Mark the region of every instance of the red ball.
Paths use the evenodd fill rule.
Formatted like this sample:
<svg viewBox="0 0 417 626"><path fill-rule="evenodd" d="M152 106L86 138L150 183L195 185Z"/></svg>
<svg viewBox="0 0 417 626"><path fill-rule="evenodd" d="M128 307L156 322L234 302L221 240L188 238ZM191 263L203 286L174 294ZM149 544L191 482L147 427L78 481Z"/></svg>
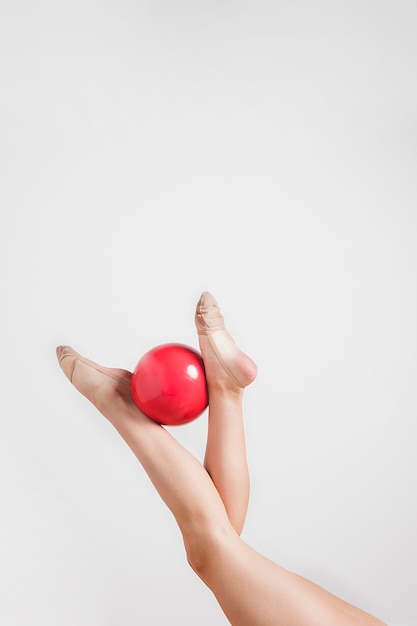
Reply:
<svg viewBox="0 0 417 626"><path fill-rule="evenodd" d="M200 354L196 350L182 344L170 343L154 347L142 356L136 366L132 376L131 387L133 398L138 407L149 417L161 424L171 426L186 424L199 416L206 408L208 404L208 393L203 361Z"/></svg>

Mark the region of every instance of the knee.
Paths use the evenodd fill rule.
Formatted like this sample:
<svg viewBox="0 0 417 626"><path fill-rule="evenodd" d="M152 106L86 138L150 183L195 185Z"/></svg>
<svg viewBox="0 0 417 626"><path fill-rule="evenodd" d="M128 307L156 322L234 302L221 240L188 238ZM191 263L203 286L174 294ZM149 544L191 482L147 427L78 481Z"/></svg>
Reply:
<svg viewBox="0 0 417 626"><path fill-rule="evenodd" d="M184 537L184 541L186 556L188 563L193 570L200 578L204 578L204 573L210 565L211 561L212 561L215 544L214 537L208 534L198 536L196 533L195 535Z"/></svg>
<svg viewBox="0 0 417 626"><path fill-rule="evenodd" d="M204 579L208 570L212 567L213 563L218 563L221 555L225 551L230 540L233 528L226 526L210 526L194 528L183 534L187 560L190 566L193 570L200 578Z"/></svg>

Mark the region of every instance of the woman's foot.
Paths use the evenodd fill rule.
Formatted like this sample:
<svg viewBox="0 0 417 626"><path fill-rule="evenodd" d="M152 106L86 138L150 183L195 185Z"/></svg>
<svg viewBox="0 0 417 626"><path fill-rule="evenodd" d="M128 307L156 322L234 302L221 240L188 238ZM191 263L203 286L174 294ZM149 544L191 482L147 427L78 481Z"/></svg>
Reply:
<svg viewBox="0 0 417 626"><path fill-rule="evenodd" d="M131 381L131 373L126 370L120 369L106 368L94 362L84 358L69 346L59 346L56 350L57 357L61 368L66 376L77 389L98 408L104 404L108 404L111 400L122 397L126 399L131 399L130 383Z"/></svg>
<svg viewBox="0 0 417 626"><path fill-rule="evenodd" d="M195 322L199 338L200 349L204 362L208 386L241 393L257 376L257 367L253 360L239 349L224 325L224 320L219 307L214 297L208 292L203 292L196 307Z"/></svg>

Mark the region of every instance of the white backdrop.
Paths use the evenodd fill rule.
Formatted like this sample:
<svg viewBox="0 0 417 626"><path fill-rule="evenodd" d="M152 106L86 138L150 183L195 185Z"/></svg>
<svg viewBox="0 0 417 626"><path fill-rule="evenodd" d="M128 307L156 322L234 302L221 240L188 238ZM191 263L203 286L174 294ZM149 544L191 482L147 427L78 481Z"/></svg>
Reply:
<svg viewBox="0 0 417 626"><path fill-rule="evenodd" d="M105 365L133 368L146 349L169 340L197 345L193 324L194 306L202 290L212 290L239 345L257 360L260 374L246 396L246 422L252 493L244 539L269 557L315 581L394 626L417 625L416 385L417 361L416 6L412 0L190 2L107 0L38 1L0 0L1 331L0 502L0 623L4 626L226 625L212 595L186 566L180 534L136 460L114 430L69 384L55 362L54 346L64 342ZM206 415L173 433L199 457L203 456Z"/></svg>

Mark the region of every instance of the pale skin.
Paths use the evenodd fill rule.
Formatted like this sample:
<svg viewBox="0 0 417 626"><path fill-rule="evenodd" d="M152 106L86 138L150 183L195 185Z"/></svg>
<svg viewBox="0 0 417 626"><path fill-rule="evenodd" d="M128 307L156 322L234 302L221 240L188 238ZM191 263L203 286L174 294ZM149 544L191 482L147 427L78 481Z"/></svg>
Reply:
<svg viewBox="0 0 417 626"><path fill-rule="evenodd" d="M200 349L204 363L209 393L208 433L204 465L184 449L166 429L143 414L133 401L130 390L131 373L126 370L106 368L81 357L69 346L57 347L57 355L63 371L73 384L113 425L134 453L165 503L173 514L182 534L188 562L196 573L211 590L232 626L385 626L382 621L340 599L314 583L285 569L251 548L240 536L244 524L249 498L249 475L247 466L242 407L244 389L256 378L257 368L253 361L237 347L224 325L220 311L212 295L204 291L197 306L196 322Z"/></svg>

